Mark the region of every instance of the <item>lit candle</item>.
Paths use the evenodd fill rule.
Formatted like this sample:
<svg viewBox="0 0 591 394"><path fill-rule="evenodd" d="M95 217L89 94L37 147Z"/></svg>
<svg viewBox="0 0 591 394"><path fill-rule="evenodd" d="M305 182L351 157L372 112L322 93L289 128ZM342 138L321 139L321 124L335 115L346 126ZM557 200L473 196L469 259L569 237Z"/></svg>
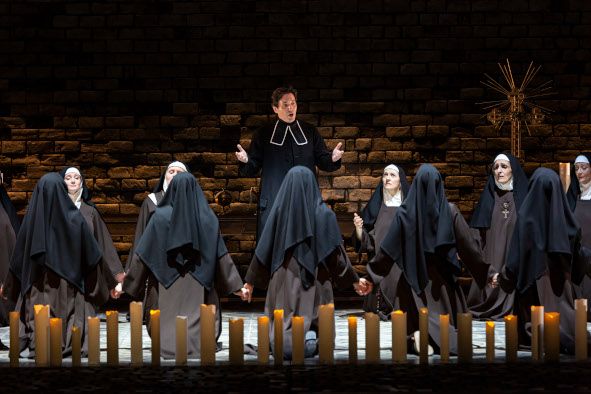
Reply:
<svg viewBox="0 0 591 394"><path fill-rule="evenodd" d="M440 317L440 358L443 363L449 362L450 349L449 348L449 314L441 314Z"/></svg>
<svg viewBox="0 0 591 394"><path fill-rule="evenodd" d="M559 174L561 181L562 184L565 191L568 190L570 183L571 179L570 178L570 163L561 163L563 162L559 163Z"/></svg>
<svg viewBox="0 0 591 394"><path fill-rule="evenodd" d="M506 356L506 362L513 362L517 361L518 336L517 323L517 315L508 315L504 317L505 327Z"/></svg>
<svg viewBox="0 0 591 394"><path fill-rule="evenodd" d="M357 317L353 316L348 316L349 351L349 363L357 363L358 356L357 345Z"/></svg>
<svg viewBox="0 0 591 394"><path fill-rule="evenodd" d="M62 318L50 318L50 366L55 367L61 367L62 363Z"/></svg>
<svg viewBox="0 0 591 394"><path fill-rule="evenodd" d="M73 324L71 333L72 337L72 367L81 367L81 329Z"/></svg>
<svg viewBox="0 0 591 394"><path fill-rule="evenodd" d="M107 338L107 364L110 366L117 366L119 363L119 357L118 334L118 311L110 310L106 312Z"/></svg>
<svg viewBox="0 0 591 394"><path fill-rule="evenodd" d="M292 364L296 365L300 365L304 363L304 317L294 316L292 319Z"/></svg>
<svg viewBox="0 0 591 394"><path fill-rule="evenodd" d="M531 306L531 343L532 359L536 361L541 360L543 353L543 342L544 336L543 332L544 328L544 306Z"/></svg>
<svg viewBox="0 0 591 394"><path fill-rule="evenodd" d="M406 313L400 310L396 310L391 313L392 327L392 360L399 363L406 362L407 358L407 317Z"/></svg>
<svg viewBox="0 0 591 394"><path fill-rule="evenodd" d="M379 336L379 319L378 315L371 312L366 312L364 316L365 318L365 327L366 355L365 357L366 363L379 363L380 359Z"/></svg>
<svg viewBox="0 0 591 394"><path fill-rule="evenodd" d="M495 323L491 321L486 321L486 358L488 362L493 362L495 358Z"/></svg>
<svg viewBox="0 0 591 394"><path fill-rule="evenodd" d="M150 334L151 338L152 362L153 366L160 366L160 348L161 350L160 341L160 310L150 310L150 324L151 330Z"/></svg>
<svg viewBox="0 0 591 394"><path fill-rule="evenodd" d="M547 362L559 362L560 346L560 330L559 326L560 322L560 313L556 312L549 312L544 314L544 357Z"/></svg>
<svg viewBox="0 0 591 394"><path fill-rule="evenodd" d="M88 366L100 366L100 344L99 340L100 336L100 321L98 317L88 317Z"/></svg>
<svg viewBox="0 0 591 394"><path fill-rule="evenodd" d="M334 304L327 304L325 305L320 305L319 316L319 360L321 364L332 364L334 360L334 311Z"/></svg>
<svg viewBox="0 0 591 394"><path fill-rule="evenodd" d="M283 365L283 360L284 356L283 351L283 322L284 310L274 310L274 365Z"/></svg>
<svg viewBox="0 0 591 394"><path fill-rule="evenodd" d="M576 299L575 302L575 357L577 361L581 361L586 360L588 356L587 343L587 299Z"/></svg>
<svg viewBox="0 0 591 394"><path fill-rule="evenodd" d="M176 319L176 354L175 352L176 364L178 366L183 366L187 364L187 351L188 353L187 342L188 329L187 322L187 316L177 316Z"/></svg>
<svg viewBox="0 0 591 394"><path fill-rule="evenodd" d="M472 315L469 313L457 313L458 327L458 362L472 362Z"/></svg>
<svg viewBox="0 0 591 394"><path fill-rule="evenodd" d="M269 360L269 349L270 351L269 342L269 318L266 316L259 316L258 319L257 358L259 364L268 364Z"/></svg>
<svg viewBox="0 0 591 394"><path fill-rule="evenodd" d="M236 319L229 319L229 358L230 364L239 365L244 365L244 318L238 318Z"/></svg>
<svg viewBox="0 0 591 394"><path fill-rule="evenodd" d="M200 341L201 365L214 365L216 360L215 350L216 352L215 325L215 314L210 305L201 304L200 309Z"/></svg>
<svg viewBox="0 0 591 394"><path fill-rule="evenodd" d="M10 327L10 348L9 352L10 366L14 367L19 366L19 332L20 312L16 311L12 311L9 313Z"/></svg>
<svg viewBox="0 0 591 394"><path fill-rule="evenodd" d="M428 327L428 309L423 307L419 309L419 357L420 363L428 363L428 344L429 340Z"/></svg>
<svg viewBox="0 0 591 394"><path fill-rule="evenodd" d="M35 357L36 365L43 367L49 366L49 315L49 305L34 305L35 319Z"/></svg>
<svg viewBox="0 0 591 394"><path fill-rule="evenodd" d="M130 340L131 366L141 366L143 363L143 351L142 334L143 312L143 307L142 302L138 302L132 301L130 304Z"/></svg>

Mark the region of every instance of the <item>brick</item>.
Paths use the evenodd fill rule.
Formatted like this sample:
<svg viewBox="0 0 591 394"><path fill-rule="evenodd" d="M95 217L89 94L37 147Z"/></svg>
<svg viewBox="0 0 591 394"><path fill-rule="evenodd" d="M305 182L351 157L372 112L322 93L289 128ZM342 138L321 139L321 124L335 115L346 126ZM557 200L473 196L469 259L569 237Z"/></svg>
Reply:
<svg viewBox="0 0 591 394"><path fill-rule="evenodd" d="M338 176L340 177L335 177L333 180L333 185L331 185L335 188L355 188L359 187L359 178L355 176Z"/></svg>
<svg viewBox="0 0 591 394"><path fill-rule="evenodd" d="M1 147L2 149L1 153L4 154L8 154L25 153L26 151L26 142L22 141L2 141Z"/></svg>
<svg viewBox="0 0 591 394"><path fill-rule="evenodd" d="M407 126L403 126L405 127L387 127L386 129L386 133L387 137L392 138L396 138L411 137L411 127Z"/></svg>

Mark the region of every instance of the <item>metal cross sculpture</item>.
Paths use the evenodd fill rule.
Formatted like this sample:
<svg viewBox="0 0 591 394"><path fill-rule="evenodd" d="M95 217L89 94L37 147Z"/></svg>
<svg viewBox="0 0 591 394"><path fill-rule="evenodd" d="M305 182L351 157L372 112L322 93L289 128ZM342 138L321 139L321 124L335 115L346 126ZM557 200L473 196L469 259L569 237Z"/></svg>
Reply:
<svg viewBox="0 0 591 394"><path fill-rule="evenodd" d="M541 125L545 118L545 113L552 112L551 110L530 102L528 100L553 94L550 80L536 87L528 90L528 86L540 70L542 66L534 67L532 61L530 64L522 81L520 86L517 86L514 79L509 61L507 58L506 65L498 64L508 86L504 86L489 75L485 73L486 81L481 81L482 84L506 96L506 99L478 103L486 106L483 109L491 109L486 118L494 125L499 131L505 122L511 122L511 154L519 158L521 157L521 130L523 124L527 130L529 135L531 135L529 125L536 126Z"/></svg>

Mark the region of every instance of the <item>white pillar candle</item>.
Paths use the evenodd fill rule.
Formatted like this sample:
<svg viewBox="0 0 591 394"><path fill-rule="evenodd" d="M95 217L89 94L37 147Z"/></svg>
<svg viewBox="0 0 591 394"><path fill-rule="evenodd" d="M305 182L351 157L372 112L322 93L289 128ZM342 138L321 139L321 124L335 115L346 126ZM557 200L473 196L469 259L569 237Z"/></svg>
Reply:
<svg viewBox="0 0 591 394"><path fill-rule="evenodd" d="M441 314L440 317L440 356L441 362L445 363L449 362L450 351L449 344L449 326L450 328L449 319L449 314Z"/></svg>
<svg viewBox="0 0 591 394"><path fill-rule="evenodd" d="M201 351L201 365L215 365L216 357L215 353L216 349L215 326L215 315L214 308L210 305L201 304L200 311L200 329Z"/></svg>
<svg viewBox="0 0 591 394"><path fill-rule="evenodd" d="M150 310L150 329L152 358L151 360L152 366L160 366L160 355L161 351L160 336L160 310Z"/></svg>
<svg viewBox="0 0 591 394"><path fill-rule="evenodd" d="M50 367L61 367L62 363L62 318L50 318Z"/></svg>
<svg viewBox="0 0 591 394"><path fill-rule="evenodd" d="M420 363L428 363L428 345L429 341L428 326L429 323L428 318L428 309L423 307L419 309L419 359Z"/></svg>
<svg viewBox="0 0 591 394"><path fill-rule="evenodd" d="M357 317L353 316L348 316L348 328L349 350L349 363L356 364L358 359L357 338Z"/></svg>
<svg viewBox="0 0 591 394"><path fill-rule="evenodd" d="M88 366L100 366L100 321L98 317L88 317Z"/></svg>
<svg viewBox="0 0 591 394"><path fill-rule="evenodd" d="M283 322L284 310L275 310L274 313L274 364L277 365L283 365L283 360L284 356L283 349Z"/></svg>
<svg viewBox="0 0 591 394"><path fill-rule="evenodd" d="M74 325L71 330L72 340L72 367L81 367L81 332L80 328Z"/></svg>
<svg viewBox="0 0 591 394"><path fill-rule="evenodd" d="M237 365L244 365L244 319L240 318L235 319L229 319L229 358L230 364ZM215 316L214 319L215 322Z"/></svg>
<svg viewBox="0 0 591 394"><path fill-rule="evenodd" d="M131 366L139 366L143 365L143 351L142 334L143 312L143 306L142 302L136 302L132 301L130 304L130 332L131 350L130 348L131 356Z"/></svg>
<svg viewBox="0 0 591 394"><path fill-rule="evenodd" d="M118 366L119 364L118 326L118 312L111 310L106 312L107 338L107 364L110 366Z"/></svg>
<svg viewBox="0 0 591 394"><path fill-rule="evenodd" d="M49 366L50 359L49 358L49 320L50 316L49 305L42 305L38 304L34 305L35 319L34 323L35 325L35 358L36 366L45 367Z"/></svg>
<svg viewBox="0 0 591 394"><path fill-rule="evenodd" d="M469 313L457 313L458 327L458 362L472 362L472 315Z"/></svg>
<svg viewBox="0 0 591 394"><path fill-rule="evenodd" d="M319 362L322 364L332 364L334 361L334 304L328 304L324 305L320 305L319 314Z"/></svg>
<svg viewBox="0 0 591 394"><path fill-rule="evenodd" d="M493 362L495 359L495 323L491 321L486 321L486 358L488 362Z"/></svg>
<svg viewBox="0 0 591 394"><path fill-rule="evenodd" d="M10 366L15 367L19 366L19 332L20 316L20 312L16 311L12 311L9 313L10 325L10 348L9 352Z"/></svg>
<svg viewBox="0 0 591 394"><path fill-rule="evenodd" d="M558 362L560 353L560 313L556 312L549 312L544 314L544 359L548 362Z"/></svg>
<svg viewBox="0 0 591 394"><path fill-rule="evenodd" d="M517 361L518 338L518 334L517 325L518 320L516 315L508 315L504 317L505 327L506 356L506 362L513 362Z"/></svg>
<svg viewBox="0 0 591 394"><path fill-rule="evenodd" d="M176 354L175 352L176 364L178 366L183 366L187 364L187 354L188 350L187 343L188 329L187 322L187 316L177 316L176 319Z"/></svg>
<svg viewBox="0 0 591 394"><path fill-rule="evenodd" d="M531 343L532 359L536 361L540 361L543 355L544 323L544 306L531 306Z"/></svg>

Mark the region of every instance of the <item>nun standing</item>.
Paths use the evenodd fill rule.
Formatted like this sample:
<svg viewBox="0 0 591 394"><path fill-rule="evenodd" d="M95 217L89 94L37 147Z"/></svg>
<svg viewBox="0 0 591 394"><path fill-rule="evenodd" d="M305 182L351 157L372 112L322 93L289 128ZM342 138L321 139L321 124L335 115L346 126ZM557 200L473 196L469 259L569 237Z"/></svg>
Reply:
<svg viewBox="0 0 591 394"><path fill-rule="evenodd" d="M99 245L102 254L102 258L109 268L112 274L118 283L122 283L124 278L124 270L106 225L95 205L91 200L91 194L86 186L84 178L78 169L74 167L70 167L60 172L67 186L69 196L72 201L86 220L91 232L94 236Z"/></svg>
<svg viewBox="0 0 591 394"><path fill-rule="evenodd" d="M284 309L283 324L283 340L284 358L291 359L292 353L291 320L292 316L304 316L304 329L307 341L305 357L312 357L316 352L316 335L318 328L318 310L320 304L333 303L332 282L341 287L354 285L358 293L364 295L371 290L371 284L364 279L359 279L350 262L343 247L342 236L334 212L324 204L314 175L310 169L298 165L288 171L280 187L256 247L254 255L245 278L245 287L252 293L253 286L267 289L264 315L269 316L271 345L274 350L274 309Z"/></svg>
<svg viewBox="0 0 591 394"><path fill-rule="evenodd" d="M529 345L531 341L531 305L543 305L545 312L560 312L560 338L561 352L574 354L575 315L574 304L575 297L573 283L580 283L584 275L588 273L591 252L580 244L580 229L577 221L569 207L558 175L552 170L545 168L538 168L530 179L527 193L519 210L506 264L501 273L493 275L492 286L499 285L506 292L516 291L516 312L520 323L519 340L521 344Z"/></svg>
<svg viewBox="0 0 591 394"><path fill-rule="evenodd" d="M571 177L571 181L567 193L567 198L569 205L581 227L582 245L591 249L591 231L589 228L591 224L591 154L585 153L576 157L574 164L575 177ZM591 278L585 276L580 285L576 285L575 288L577 298L586 298L591 304ZM591 311L588 311L588 319L591 319Z"/></svg>
<svg viewBox="0 0 591 394"><path fill-rule="evenodd" d="M34 304L49 304L51 317L60 317L63 322L63 338L62 347L64 356L70 353L72 344L71 330L74 325L80 328L83 341L83 351L87 349L86 321L88 317L95 316L95 307L103 304L109 299L109 289L114 289L117 283L103 258L101 249L90 228L87 221L70 198L63 178L57 173L48 173L41 178L35 188L17 238L4 293L15 302L20 294L23 298L21 313L22 329L21 334L21 350L28 346L30 350L29 357L33 356L35 348L34 321Z"/></svg>
<svg viewBox="0 0 591 394"><path fill-rule="evenodd" d="M406 198L397 211L387 233L375 258L368 263L368 271L376 284L397 264L404 275L399 279L398 292L401 310L407 312L407 334L414 339L414 348L418 353L419 308L426 307L429 311L429 334L430 344L435 346L435 351L439 351L440 339L439 318L440 314L448 314L451 326L449 342L450 352L457 353L456 315L468 311L464 295L457 281L457 277L461 270L458 255L471 274L483 287L487 282L489 265L484 262L479 243L456 206L447 201L442 178L438 171L430 164L423 164L418 170Z"/></svg>
<svg viewBox="0 0 591 394"><path fill-rule="evenodd" d="M155 307L161 309L161 349L163 358L175 358L175 317L181 315L188 317L188 356L193 357L200 355L200 304L214 304L219 312L219 303L218 293L225 294L233 293L244 299L248 298L248 291L242 288L242 281L221 237L218 219L210 207L196 179L190 174L182 172L176 175L169 185L166 194L157 207L134 251L131 264L143 264L149 272L158 282L154 290L157 294ZM135 271L129 271L122 289L127 292L129 288L136 288L146 281L145 275L135 276ZM217 338L220 334L221 320L218 312Z"/></svg>
<svg viewBox="0 0 591 394"><path fill-rule="evenodd" d="M129 253L128 262L125 269L128 274L131 270L133 276L137 278L142 277L146 278L145 282L134 281L135 285L126 287L128 294L137 300L143 300L144 316L144 321L147 322L150 309L156 309L158 293L153 290L159 285L156 280L139 260L133 260L134 248L137 247L151 217L159 203L161 202L173 178L178 174L187 172L187 167L181 161L174 161L168 165L166 171L162 174L158 183L152 192L144 200L141 206L136 226L133 245Z"/></svg>
<svg viewBox="0 0 591 394"><path fill-rule="evenodd" d="M15 209L2 183L0 183L0 280L4 279L8 273L10 263L10 259L14 249L16 238L20 227L20 223ZM9 311L14 309L14 304L0 297L0 326L5 326L9 324ZM0 341L0 349L3 344Z"/></svg>
<svg viewBox="0 0 591 394"><path fill-rule="evenodd" d="M360 216L354 213L354 221L355 229L352 238L356 253L366 252L370 261L379 249L380 245L390 226L396 211L408 193L409 187L404 170L398 166L391 164L384 168L382 178ZM380 279L380 285L375 287L372 292L365 297L363 308L366 311L377 313L382 320L387 320L392 311L401 308L398 299L398 283L402 272L396 264L385 277Z"/></svg>
<svg viewBox="0 0 591 394"><path fill-rule="evenodd" d="M472 216L470 227L479 230L483 248L484 258L494 272L500 272L505 263L510 242L517 216L517 211L521 205L527 191L527 178L517 158L510 154L499 154L494 160L491 173ZM497 320L508 314L512 313L514 304L514 293L505 293L500 287L480 286L473 280L467 298L468 307L475 318Z"/></svg>

